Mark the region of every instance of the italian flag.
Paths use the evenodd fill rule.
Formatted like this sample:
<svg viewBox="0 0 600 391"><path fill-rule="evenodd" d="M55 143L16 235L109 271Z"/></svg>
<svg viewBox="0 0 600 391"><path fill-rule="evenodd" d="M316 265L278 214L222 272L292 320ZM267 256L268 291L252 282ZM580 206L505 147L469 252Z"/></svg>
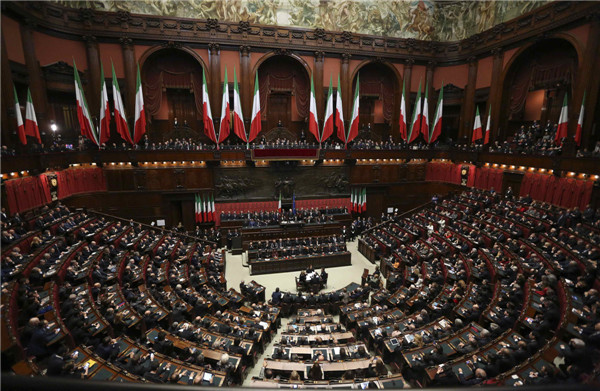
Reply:
<svg viewBox="0 0 600 391"><path fill-rule="evenodd" d="M202 197L202 210L203 214L202 217L204 222L207 222L208 220L208 210L207 201L206 197Z"/></svg>
<svg viewBox="0 0 600 391"><path fill-rule="evenodd" d="M418 136L420 132L421 118L421 83L420 81L418 92L416 99L415 106L413 111L413 115L411 123L411 128L408 137L407 143L413 142Z"/></svg>
<svg viewBox="0 0 600 391"><path fill-rule="evenodd" d="M139 142L146 131L146 120L144 102L139 65L138 63L137 70L136 88L135 107L134 137L135 145Z"/></svg>
<svg viewBox="0 0 600 391"><path fill-rule="evenodd" d="M110 136L110 111L108 99L108 95L105 80L102 62L101 64L101 93L100 104L101 102L100 110L99 133L100 144L105 144L109 140Z"/></svg>
<svg viewBox="0 0 600 391"><path fill-rule="evenodd" d="M443 98L443 82L442 85L436 107L436 110L434 115L433 126L428 139L428 143L431 143L437 140L437 138L441 135L442 125Z"/></svg>
<svg viewBox="0 0 600 391"><path fill-rule="evenodd" d="M407 141L406 109L405 87L405 83L403 79L402 97L401 95L401 98L400 109L399 130L402 140Z"/></svg>
<svg viewBox="0 0 600 391"><path fill-rule="evenodd" d="M567 137L568 113L567 93L566 92L563 101L563 103L559 118L557 131L555 138L555 143L560 146L563 138Z"/></svg>
<svg viewBox="0 0 600 391"><path fill-rule="evenodd" d="M424 140L429 142L429 135L430 137L429 130L428 115L429 115L428 111L429 107L428 100L428 82L426 85L425 92L425 96L423 105L423 109L421 121L421 131Z"/></svg>
<svg viewBox="0 0 600 391"><path fill-rule="evenodd" d="M489 142L491 127L491 107L490 105L488 112L488 116L485 130L484 139L484 145L488 144Z"/></svg>
<svg viewBox="0 0 600 391"><path fill-rule="evenodd" d="M195 210L195 222L200 222L200 210L199 199L199 195L197 194L195 194L194 206Z"/></svg>
<svg viewBox="0 0 600 391"><path fill-rule="evenodd" d="M211 196L206 196L206 206L208 210L207 209L206 216L206 220L209 221L213 221L213 217L212 200Z"/></svg>
<svg viewBox="0 0 600 391"><path fill-rule="evenodd" d="M35 112L31 95L29 88L27 94L27 99L25 115L25 120L24 129L27 136L35 137L41 145L41 139L39 129Z"/></svg>
<svg viewBox="0 0 600 391"><path fill-rule="evenodd" d="M353 102L353 107L350 119L350 127L348 131L348 135L345 141L346 146L350 142L358 136L359 116L359 74L357 78L354 97Z"/></svg>
<svg viewBox="0 0 600 391"><path fill-rule="evenodd" d="M202 89L203 109L203 114L204 132L213 142L217 143L217 149L218 145L211 110L209 98L205 76L205 72L203 70L203 85Z"/></svg>
<svg viewBox="0 0 600 391"><path fill-rule="evenodd" d="M243 119L241 100L239 90L235 67L234 68L234 92L233 107L234 105L233 123L234 133L244 142L248 143L248 138L246 134Z"/></svg>
<svg viewBox="0 0 600 391"><path fill-rule="evenodd" d="M199 222L204 222L205 220L203 204L202 197L199 193L198 195L198 216Z"/></svg>
<svg viewBox="0 0 600 391"><path fill-rule="evenodd" d="M279 213L280 212L282 211L282 206L281 191L279 194L278 207L277 209Z"/></svg>
<svg viewBox="0 0 600 391"><path fill-rule="evenodd" d="M582 132L582 128L584 115L584 107L586 95L586 92L584 92L584 96L582 102L579 115L577 126L575 134L575 141L578 147L581 143Z"/></svg>
<svg viewBox="0 0 600 391"><path fill-rule="evenodd" d="M113 94L114 106L114 112L117 130L121 137L128 143L133 144L133 141L130 134L128 127L124 106L121 95L120 90L114 68L114 63L113 65L111 61L112 73Z"/></svg>
<svg viewBox="0 0 600 391"><path fill-rule="evenodd" d="M366 205L367 201L366 194L366 188L364 188L362 189L361 200L361 213L366 211Z"/></svg>
<svg viewBox="0 0 600 391"><path fill-rule="evenodd" d="M474 142L482 138L482 126L478 107L477 105L476 110L476 114L474 122L472 137L472 142Z"/></svg>
<svg viewBox="0 0 600 391"><path fill-rule="evenodd" d="M74 72L75 86L77 109L77 114L81 132L82 135L95 143L93 144L100 145L93 125L91 119L79 76L79 74L74 60Z"/></svg>
<svg viewBox="0 0 600 391"><path fill-rule="evenodd" d="M215 221L215 216L216 212L215 208L214 195L211 194L210 202L211 208L210 207L211 217L211 221Z"/></svg>
<svg viewBox="0 0 600 391"><path fill-rule="evenodd" d="M324 141L332 135L334 130L334 116L333 103L332 84L332 80L330 76L330 83L328 92L328 96L326 104L324 121L323 130L321 138L321 141Z"/></svg>
<svg viewBox="0 0 600 391"><path fill-rule="evenodd" d="M356 199L355 192L356 194L356 189L352 189L351 194L351 212L355 212L356 210Z"/></svg>
<svg viewBox="0 0 600 391"><path fill-rule="evenodd" d="M25 129L22 116L20 107L16 90L16 89L13 85L14 93L15 109L15 113L17 121L17 125L18 127L17 131L19 139L23 145L27 145L27 140L25 132Z"/></svg>
<svg viewBox="0 0 600 391"><path fill-rule="evenodd" d="M313 76L311 74L311 89L309 101L310 105L309 124L309 130L315 137L318 142L321 143L319 132L318 119L316 103L315 95L314 90Z"/></svg>
<svg viewBox="0 0 600 391"><path fill-rule="evenodd" d="M251 142L257 137L261 130L261 122L260 99L258 73L256 73L255 80L254 92L253 96L252 117L251 123L250 136L248 141Z"/></svg>
<svg viewBox="0 0 600 391"><path fill-rule="evenodd" d="M337 135L340 140L345 143L346 142L345 131L342 103L341 88L340 77L338 73L338 81L336 94L336 112L335 119L337 130Z"/></svg>
<svg viewBox="0 0 600 391"><path fill-rule="evenodd" d="M223 91L222 106L220 124L219 135L218 142L221 143L227 138L230 132L230 113L229 96L228 83L227 72L227 68L225 68L225 77L223 87Z"/></svg>

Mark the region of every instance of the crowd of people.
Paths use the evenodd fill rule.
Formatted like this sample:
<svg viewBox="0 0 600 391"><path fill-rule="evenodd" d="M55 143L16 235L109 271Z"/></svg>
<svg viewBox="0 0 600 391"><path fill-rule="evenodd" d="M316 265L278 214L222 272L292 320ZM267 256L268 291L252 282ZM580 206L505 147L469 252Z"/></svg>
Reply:
<svg viewBox="0 0 600 391"><path fill-rule="evenodd" d="M345 238L340 235L332 235L328 236L314 236L308 237L279 239L249 242L248 247L248 254L249 260L282 259L297 257L304 257L314 255L332 254L347 251Z"/></svg>
<svg viewBox="0 0 600 391"><path fill-rule="evenodd" d="M263 344L259 337L266 328L278 326L278 309L264 303L249 303L253 313L240 315L237 310L245 299L238 292L225 290L224 261L216 246L195 241L188 237L179 237L177 233L92 215L83 211L73 212L58 202L54 207L42 207L36 216L25 221L17 214L9 217L4 210L0 216L3 233L14 231L14 235L3 236L2 273L2 294L16 298L3 315L15 325L12 332L29 357L49 376L88 378L95 369L77 359L78 351L64 338L68 331L77 346L85 347L95 359L152 382L202 384L202 373L217 373L225 376L225 384L240 383L240 374L234 370L229 357L233 355L241 358L245 366L252 363L252 356L259 347L247 352L241 347L240 340ZM185 349L173 346L172 338L188 339L190 347ZM61 317L50 323L42 318L47 311L55 311ZM124 338L128 338L137 348L124 351ZM57 284L57 296L54 300L49 286L51 280ZM202 356L203 349L213 350L212 358ZM221 359L215 360L213 354L219 354Z"/></svg>
<svg viewBox="0 0 600 391"><path fill-rule="evenodd" d="M348 214L347 208L330 208L326 207L325 209L315 208L299 208L294 210L290 209L286 209L279 211L263 211L265 210L242 212L233 211L221 212L221 222L228 221L243 221L243 227L257 227L274 226L286 222L319 223L333 222L336 215Z"/></svg>
<svg viewBox="0 0 600 391"><path fill-rule="evenodd" d="M478 151L488 148L480 142L472 143L456 142L449 138L446 142L439 141L429 144L419 140L408 145L404 140L395 141L391 134L386 140L376 141L361 137L352 141L346 146L341 141L332 138L323 143L308 142L303 132L298 140L278 139L267 141L264 136L248 144L243 142L239 139L227 140L218 147L221 150L272 149L315 149L338 150L348 149L361 150L407 150L451 149L455 148L463 150ZM557 146L554 140L556 133L557 124L552 124L549 120L545 126L536 121L529 125L523 125L516 131L514 135L502 141L496 140L489 147L489 151L511 154L524 154L550 156L555 156L561 154L562 146ZM115 142L101 145L100 150L117 151L137 150L158 151L164 150L173 151L213 151L218 148L214 143L204 143L191 138L172 138L161 142L151 141L146 134L139 143L132 146L123 142L119 143ZM56 137L48 144L40 144L33 142L28 145L27 153L46 153L90 150L99 148L80 135L76 143L62 141L60 137ZM600 141L593 146L580 148L578 156L600 156ZM0 150L0 156L13 156L17 154L16 150L3 144Z"/></svg>
<svg viewBox="0 0 600 391"><path fill-rule="evenodd" d="M392 215L363 238L368 245L376 246L387 273L387 290L372 297L371 305L352 309L361 313L358 320L345 326L361 325L359 334L383 350L390 339L394 340L394 360L403 364L408 351L421 350L424 354L409 365L400 365L404 378L415 384L428 384L440 386L487 384L536 356L547 343L560 334L563 305L580 315L559 345L557 358L551 363L533 371L533 376L524 380L528 384L544 384L558 382L581 382L587 378L599 356L600 331L597 283L600 272L598 265L600 257L600 212L588 207L582 212L576 208L565 210L524 197L502 196L494 192L471 190L457 195L437 200L433 206L406 217ZM443 341L466 328L478 331L459 343L453 344L457 353L452 357L442 350ZM503 342L504 332L512 329L518 336L513 345ZM434 379L428 379L426 369L438 366ZM497 354L482 351L494 343L498 345ZM534 309L531 318L521 316L529 308ZM457 372L457 365L466 362L466 369ZM394 315L393 308L402 312ZM464 305L465 297L470 304Z"/></svg>

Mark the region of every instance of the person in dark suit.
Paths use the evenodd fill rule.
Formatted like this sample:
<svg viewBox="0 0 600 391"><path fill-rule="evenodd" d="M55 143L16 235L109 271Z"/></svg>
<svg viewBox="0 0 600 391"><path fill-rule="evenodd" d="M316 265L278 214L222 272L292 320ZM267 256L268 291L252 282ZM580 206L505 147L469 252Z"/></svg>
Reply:
<svg viewBox="0 0 600 391"><path fill-rule="evenodd" d="M31 338L27 347L28 354L34 356L39 359L47 357L50 353L47 345L55 336L59 331L58 327L53 333L48 328L43 322L39 322L32 332Z"/></svg>
<svg viewBox="0 0 600 391"><path fill-rule="evenodd" d="M479 368L475 370L475 375L472 379L466 380L464 374L461 367L458 370L458 376L459 380L462 385L472 385L479 384L486 379L487 375L485 371L483 369Z"/></svg>
<svg viewBox="0 0 600 391"><path fill-rule="evenodd" d="M278 305L281 303L282 294L280 291L279 287L277 287L275 291L272 294L272 298L271 302L272 304L277 306Z"/></svg>
<svg viewBox="0 0 600 391"><path fill-rule="evenodd" d="M459 384L459 382L457 378L454 374L450 365L445 364L440 366L436 372L436 374L430 385L432 387L450 387L455 386Z"/></svg>
<svg viewBox="0 0 600 391"><path fill-rule="evenodd" d="M120 348L116 340L114 340L107 336L103 340L96 349L96 353L100 357L105 360L111 361L115 359L118 355L120 351Z"/></svg>
<svg viewBox="0 0 600 391"><path fill-rule="evenodd" d="M170 371L170 363L160 369L159 361L155 359L151 361L150 370L144 373L143 377L148 380L155 383L163 383L167 381Z"/></svg>
<svg viewBox="0 0 600 391"><path fill-rule="evenodd" d="M168 356L173 352L173 343L170 341L166 339L166 334L164 331L160 331L157 336L155 341L153 345L154 350L158 353L164 354Z"/></svg>
<svg viewBox="0 0 600 391"><path fill-rule="evenodd" d="M58 348L57 352L51 355L48 361L46 374L49 376L58 376L62 375L65 365L66 361L64 357L67 351L66 346L62 345Z"/></svg>
<svg viewBox="0 0 600 391"><path fill-rule="evenodd" d="M317 362L315 362L309 371L308 376L309 379L314 381L317 380L322 380L323 378L323 373L320 364Z"/></svg>

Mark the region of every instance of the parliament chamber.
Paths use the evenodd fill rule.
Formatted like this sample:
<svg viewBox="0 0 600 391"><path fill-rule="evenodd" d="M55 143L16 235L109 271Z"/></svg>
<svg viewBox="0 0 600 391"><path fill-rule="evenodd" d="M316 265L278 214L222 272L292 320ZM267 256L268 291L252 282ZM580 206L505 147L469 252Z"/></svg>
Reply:
<svg viewBox="0 0 600 391"><path fill-rule="evenodd" d="M600 4L596 1L549 1L221 0L59 1L2 1L1 82L1 386L7 390L182 389L186 387L216 387L352 389L453 388L463 387L597 389L600 385L600 142Z"/></svg>

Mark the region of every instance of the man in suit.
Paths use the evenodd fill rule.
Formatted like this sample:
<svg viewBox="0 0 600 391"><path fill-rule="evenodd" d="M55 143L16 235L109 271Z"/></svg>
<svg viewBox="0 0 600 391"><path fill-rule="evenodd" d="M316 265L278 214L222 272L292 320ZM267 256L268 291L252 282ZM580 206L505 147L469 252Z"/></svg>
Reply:
<svg viewBox="0 0 600 391"><path fill-rule="evenodd" d="M55 336L59 332L59 328L56 328L54 332L50 331L50 330L45 322L39 322L32 332L31 338L27 347L27 351L29 355L32 355L39 359L47 357L50 353L47 345Z"/></svg>
<svg viewBox="0 0 600 391"><path fill-rule="evenodd" d="M277 287L275 291L272 294L272 301L271 299L272 304L277 306L278 305L281 303L282 294L280 291L279 287Z"/></svg>

